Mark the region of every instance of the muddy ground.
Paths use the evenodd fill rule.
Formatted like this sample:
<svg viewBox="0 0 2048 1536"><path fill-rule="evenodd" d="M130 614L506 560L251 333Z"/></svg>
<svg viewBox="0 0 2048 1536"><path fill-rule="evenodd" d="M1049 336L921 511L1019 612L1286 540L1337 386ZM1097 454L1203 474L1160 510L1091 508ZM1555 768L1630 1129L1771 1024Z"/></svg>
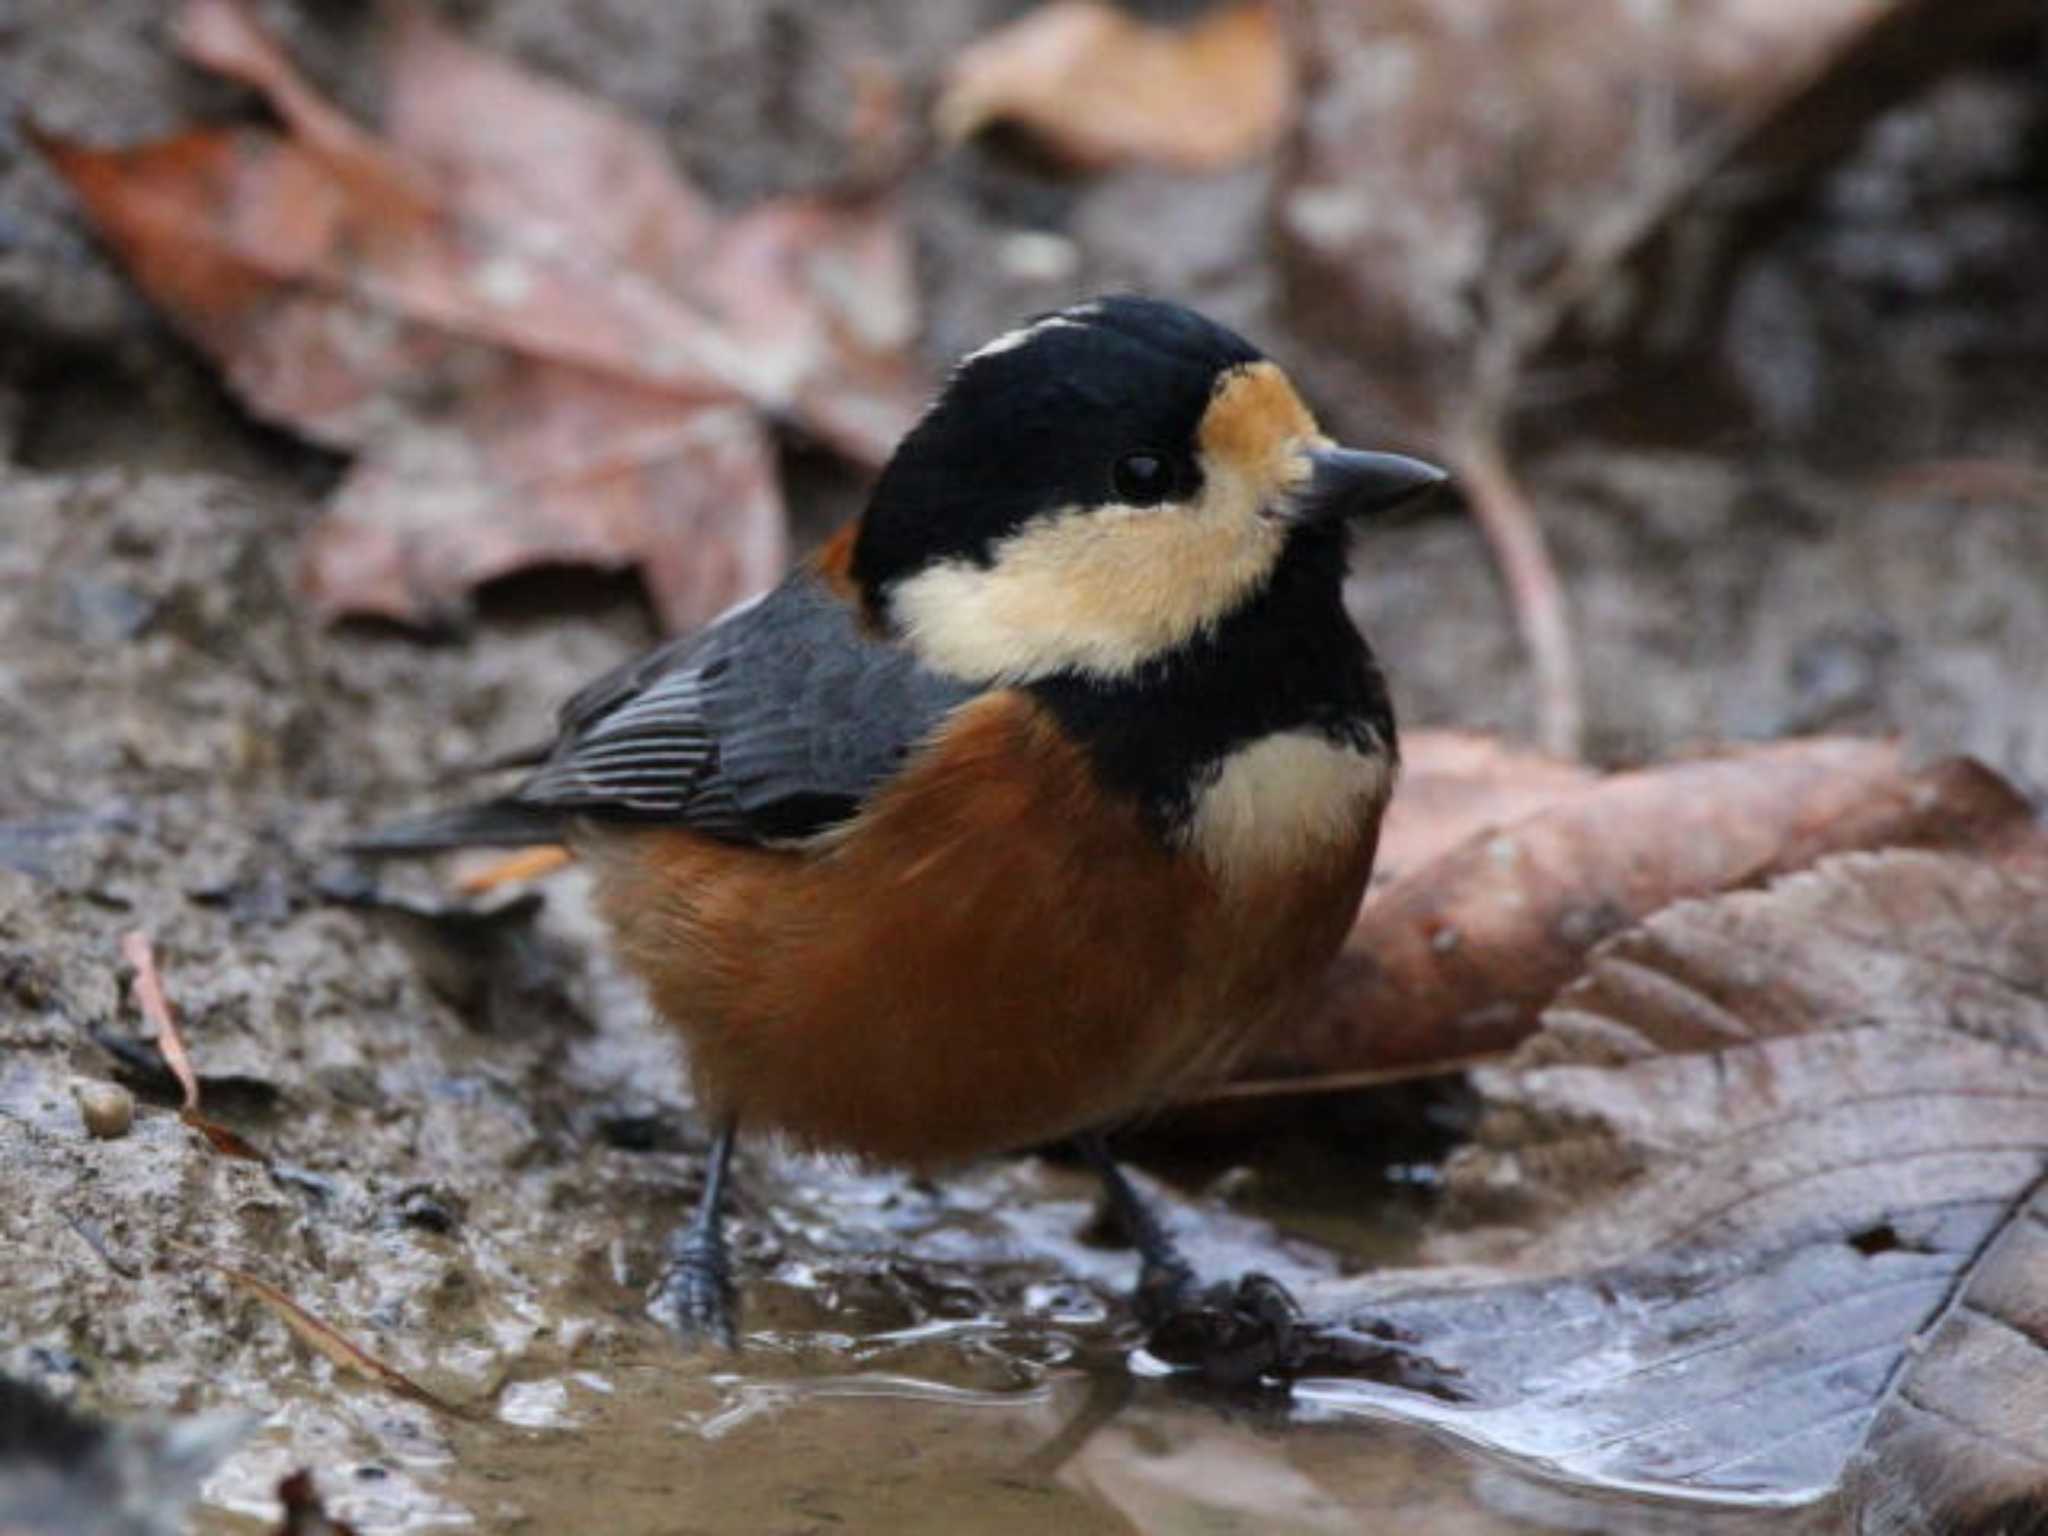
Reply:
<svg viewBox="0 0 2048 1536"><path fill-rule="evenodd" d="M290 555L335 463L247 421L101 256L52 179L0 124L0 1368L106 1414L247 1409L258 1426L207 1484L192 1530L263 1531L279 1474L303 1464L363 1530L818 1531L1243 1531L1651 1529L1649 1514L1580 1507L1402 1431L1218 1407L1128 1376L1117 1293L1132 1264L1090 1236L1088 1181L1043 1158L989 1166L937 1188L750 1148L738 1195L750 1343L739 1357L685 1358L639 1312L660 1236L695 1191L702 1142L676 1049L601 954L571 875L549 886L544 913L457 924L419 916L445 898L423 871L392 882L414 911L372 910L328 850L352 829L431 800L466 762L527 740L565 690L652 634L630 581L543 575L494 588L459 637L307 625L289 594ZM1683 354L1621 366L1528 422L1526 462L1570 585L1586 654L1596 755L1648 759L1716 738L1895 730L1931 751L1973 751L2037 792L2048 786L2048 544L2041 385L2048 351L2048 95L2040 47L1989 59L1883 122L1738 263L1731 306ZM477 37L641 113L721 199L828 185L844 166L836 61L859 49L897 58L917 100L953 49L1013 6L993 0L816 8L740 0L510 0L446 8ZM988 148L935 158L910 189L933 362L1073 293L1134 284L1193 299L1257 334L1278 357L1308 357L1260 239L1272 173L1066 181ZM1159 1163L1199 1262L1218 1273L1255 1263L1293 1282L1399 1256L1414 1225L1414 1148L1375 1129L1416 1121L1412 1102L1322 1106L1292 1138L1260 1134ZM1470 526L1450 515L1361 544L1356 597L1408 720L1528 731L1526 673L1486 554ZM0 15L0 101L64 132L119 143L250 104L165 59L155 0L18 0ZM102 1041L138 1035L118 951L128 931L152 936L215 1112L272 1156L271 1167L215 1154L178 1120L166 1085L123 1067ZM216 1267L253 1270L472 1417L442 1414L338 1373ZM331 87L365 104L363 16L327 3L273 13ZM121 1077L143 1100L126 1137L88 1139L72 1085ZM791 474L811 533L856 504L857 486L801 454ZM1017 259L1019 231L1052 231L1072 270ZM1734 1528L1675 1515L1672 1531Z"/></svg>

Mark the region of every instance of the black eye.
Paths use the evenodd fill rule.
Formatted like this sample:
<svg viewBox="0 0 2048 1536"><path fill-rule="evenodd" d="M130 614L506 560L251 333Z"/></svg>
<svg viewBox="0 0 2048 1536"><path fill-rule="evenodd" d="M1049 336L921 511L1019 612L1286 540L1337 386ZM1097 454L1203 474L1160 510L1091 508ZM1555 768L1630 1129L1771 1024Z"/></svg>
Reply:
<svg viewBox="0 0 2048 1536"><path fill-rule="evenodd" d="M1138 453L1125 456L1116 463L1113 470L1113 485L1118 496L1129 503L1144 505L1160 502L1171 493L1173 477L1166 460L1154 454Z"/></svg>

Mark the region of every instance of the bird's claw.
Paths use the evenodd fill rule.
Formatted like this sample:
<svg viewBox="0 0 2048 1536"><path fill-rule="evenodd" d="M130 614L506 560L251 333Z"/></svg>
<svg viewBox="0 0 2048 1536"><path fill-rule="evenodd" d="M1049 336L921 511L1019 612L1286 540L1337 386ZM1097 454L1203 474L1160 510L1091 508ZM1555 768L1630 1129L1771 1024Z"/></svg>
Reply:
<svg viewBox="0 0 2048 1536"><path fill-rule="evenodd" d="M1288 1377L1296 1360L1296 1333L1302 1314L1298 1304L1280 1283L1261 1273L1252 1271L1233 1284L1219 1283L1198 1295L1184 1298L1172 1311L1152 1324L1146 1350L1167 1364L1197 1372L1206 1384L1233 1391Z"/></svg>

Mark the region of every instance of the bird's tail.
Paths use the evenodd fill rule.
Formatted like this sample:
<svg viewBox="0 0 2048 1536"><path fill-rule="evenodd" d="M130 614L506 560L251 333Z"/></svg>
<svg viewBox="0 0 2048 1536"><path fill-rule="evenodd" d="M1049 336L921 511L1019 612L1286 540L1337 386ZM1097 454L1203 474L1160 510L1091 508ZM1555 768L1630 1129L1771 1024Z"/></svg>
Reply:
<svg viewBox="0 0 2048 1536"><path fill-rule="evenodd" d="M562 842L566 834L566 817L558 810L530 805L507 798L432 812L390 823L346 844L346 852L365 857L400 857L427 854L465 847L522 847Z"/></svg>

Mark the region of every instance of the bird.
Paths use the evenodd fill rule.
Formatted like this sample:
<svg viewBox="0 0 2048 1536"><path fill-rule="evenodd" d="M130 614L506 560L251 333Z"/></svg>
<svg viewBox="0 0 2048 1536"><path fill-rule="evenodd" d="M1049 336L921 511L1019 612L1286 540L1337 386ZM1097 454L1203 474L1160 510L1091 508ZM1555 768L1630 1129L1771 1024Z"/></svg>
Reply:
<svg viewBox="0 0 2048 1536"><path fill-rule="evenodd" d="M595 904L658 1014L685 1037L696 1099L715 1128L699 1203L671 1239L648 1308L689 1340L734 1343L737 1302L723 1213L736 1136L769 1131L798 1146L931 1174L985 1156L1071 1140L1101 1175L1110 1209L1138 1250L1137 1312L1148 1322L1172 1316L1196 1289L1193 1271L1108 1151L1106 1133L1229 1069L1305 1001L1351 926L1399 767L1395 719L1382 668L1343 604L1350 525L1421 499L1448 480L1434 464L1332 443L1283 369L1231 329L1166 299L1112 294L1034 317L960 359L882 469L860 514L771 590L595 679L561 706L555 736L509 793L396 823L354 845L369 856L564 842L592 869Z"/></svg>

